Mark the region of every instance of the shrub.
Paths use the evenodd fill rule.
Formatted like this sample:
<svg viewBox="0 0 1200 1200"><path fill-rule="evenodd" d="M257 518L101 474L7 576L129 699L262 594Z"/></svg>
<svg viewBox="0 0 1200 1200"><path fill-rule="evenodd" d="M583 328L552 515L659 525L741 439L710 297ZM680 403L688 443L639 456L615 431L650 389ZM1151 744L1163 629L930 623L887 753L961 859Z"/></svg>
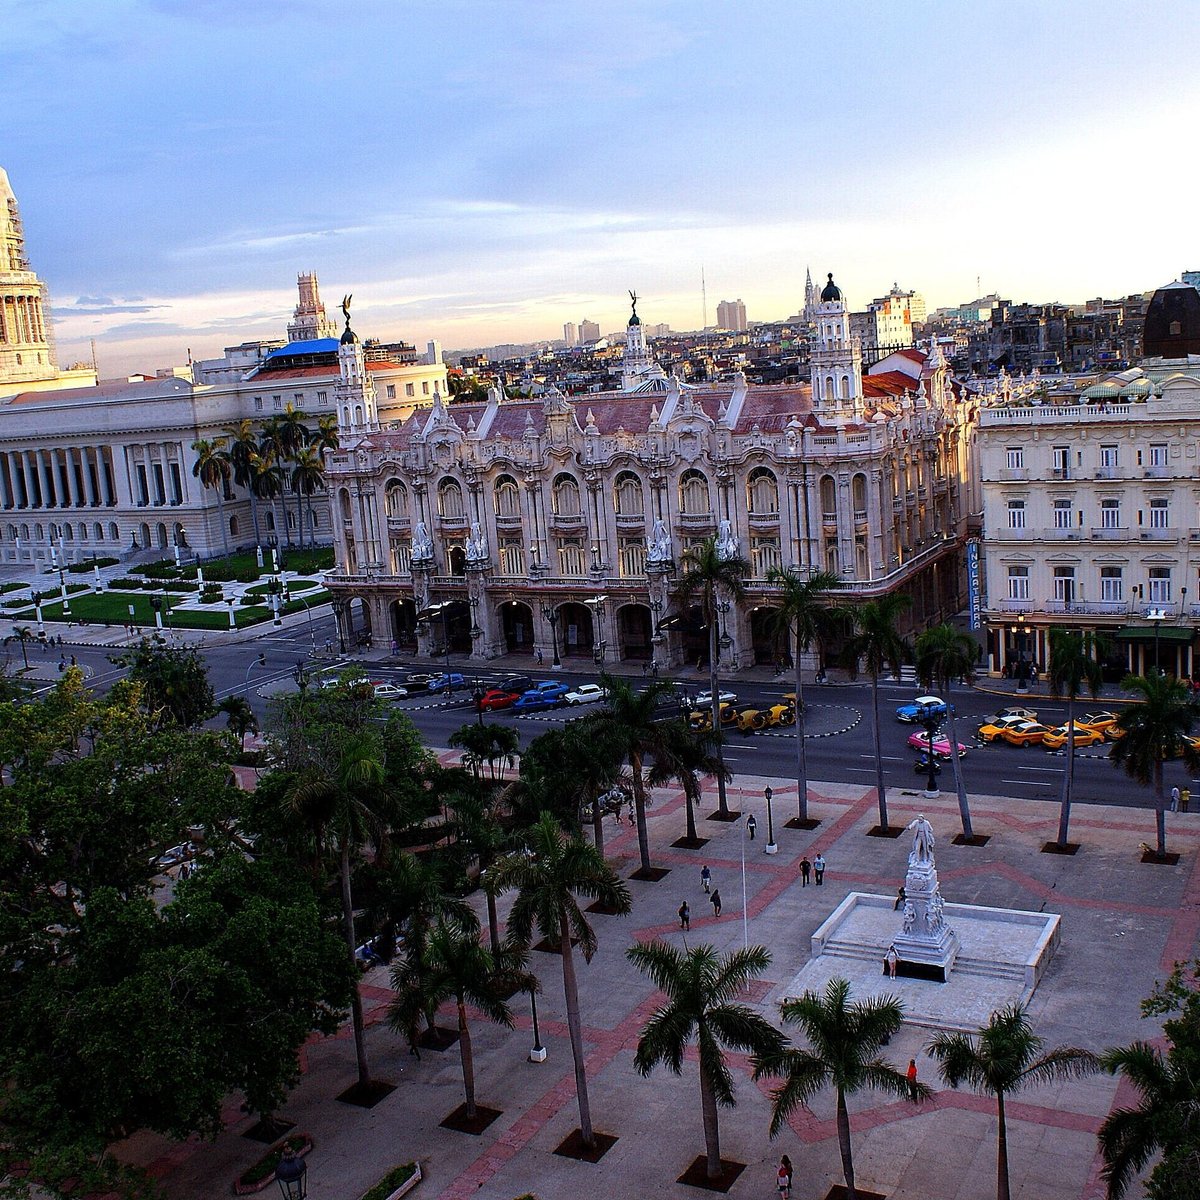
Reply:
<svg viewBox="0 0 1200 1200"><path fill-rule="evenodd" d="M143 586L144 581L128 577L118 577L109 581L107 586L111 589L124 590L140 590Z"/></svg>
<svg viewBox="0 0 1200 1200"><path fill-rule="evenodd" d="M65 569L70 573L81 573L89 571L94 567L106 567L117 564L119 559L111 557L100 557L93 560L71 564Z"/></svg>
<svg viewBox="0 0 1200 1200"><path fill-rule="evenodd" d="M384 1200L416 1173L416 1164L411 1162L392 1169L364 1194L361 1200Z"/></svg>
<svg viewBox="0 0 1200 1200"><path fill-rule="evenodd" d="M139 573L151 578L161 579L176 578L180 577L180 571L171 560L161 560L137 569Z"/></svg>

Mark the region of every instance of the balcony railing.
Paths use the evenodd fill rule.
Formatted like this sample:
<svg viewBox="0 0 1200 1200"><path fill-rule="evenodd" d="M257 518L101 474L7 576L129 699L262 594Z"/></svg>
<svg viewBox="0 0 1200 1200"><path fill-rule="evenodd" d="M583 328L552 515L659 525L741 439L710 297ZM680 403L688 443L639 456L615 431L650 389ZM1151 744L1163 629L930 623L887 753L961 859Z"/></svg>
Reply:
<svg viewBox="0 0 1200 1200"><path fill-rule="evenodd" d="M1181 535L1180 530L1176 528L1164 527L1150 527L1139 530L1139 536L1141 540L1162 541L1178 541Z"/></svg>
<svg viewBox="0 0 1200 1200"><path fill-rule="evenodd" d="M1101 527L1091 527L1090 532L1090 538L1098 540L1120 541L1127 540L1133 535L1130 527L1120 526L1103 526Z"/></svg>
<svg viewBox="0 0 1200 1200"><path fill-rule="evenodd" d="M1002 467L999 472L999 477L1001 481L1025 481L1029 479L1029 468L1025 467Z"/></svg>

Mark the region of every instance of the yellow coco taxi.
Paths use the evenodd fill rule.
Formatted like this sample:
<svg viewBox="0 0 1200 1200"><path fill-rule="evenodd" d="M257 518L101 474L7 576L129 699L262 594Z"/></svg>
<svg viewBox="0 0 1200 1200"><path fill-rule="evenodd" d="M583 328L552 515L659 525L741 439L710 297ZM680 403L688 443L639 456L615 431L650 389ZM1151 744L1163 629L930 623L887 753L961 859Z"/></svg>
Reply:
<svg viewBox="0 0 1200 1200"><path fill-rule="evenodd" d="M1102 732L1082 726L1076 721L1074 732L1074 744L1077 749L1103 743L1105 739ZM1065 747L1068 739L1068 728L1065 724L1050 731L1043 736L1042 743L1048 750L1057 750Z"/></svg>

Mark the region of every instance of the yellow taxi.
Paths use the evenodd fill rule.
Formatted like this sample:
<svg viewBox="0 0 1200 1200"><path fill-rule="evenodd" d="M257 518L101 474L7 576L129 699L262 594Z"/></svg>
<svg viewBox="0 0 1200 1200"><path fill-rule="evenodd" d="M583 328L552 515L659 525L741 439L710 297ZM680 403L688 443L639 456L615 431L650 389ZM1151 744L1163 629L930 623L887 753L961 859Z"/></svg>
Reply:
<svg viewBox="0 0 1200 1200"><path fill-rule="evenodd" d="M1001 738L1005 730L1036 723L1033 718L1013 714L1015 715L998 716L980 726L976 735L984 742L991 743Z"/></svg>
<svg viewBox="0 0 1200 1200"><path fill-rule="evenodd" d="M1074 729L1074 744L1076 749L1104 743L1105 739L1104 734L1100 731L1088 728L1076 722ZM1065 747L1068 739L1068 726L1064 724L1046 733L1042 739L1042 743L1048 750L1057 750Z"/></svg>
<svg viewBox="0 0 1200 1200"><path fill-rule="evenodd" d="M790 705L781 704L765 709L746 709L739 713L737 719L737 728L743 733L748 734L772 727L789 726L795 723L795 711Z"/></svg>
<svg viewBox="0 0 1200 1200"><path fill-rule="evenodd" d="M1089 712L1075 721L1076 728L1092 729L1105 735L1114 727L1119 719L1118 714L1110 711Z"/></svg>
<svg viewBox="0 0 1200 1200"><path fill-rule="evenodd" d="M1003 729L1000 734L1002 740L1012 745L1023 748L1033 745L1041 744L1045 735L1051 732L1050 728L1037 722L1023 722Z"/></svg>

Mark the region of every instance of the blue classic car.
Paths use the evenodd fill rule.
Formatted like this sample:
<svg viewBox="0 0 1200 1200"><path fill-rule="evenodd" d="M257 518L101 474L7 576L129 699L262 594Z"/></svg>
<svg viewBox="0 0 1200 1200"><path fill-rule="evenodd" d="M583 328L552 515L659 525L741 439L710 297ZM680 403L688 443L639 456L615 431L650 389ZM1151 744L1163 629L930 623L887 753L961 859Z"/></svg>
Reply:
<svg viewBox="0 0 1200 1200"><path fill-rule="evenodd" d="M427 684L427 688L429 692L442 691L449 691L467 686L462 673L452 673L448 674L443 672L430 677Z"/></svg>
<svg viewBox="0 0 1200 1200"><path fill-rule="evenodd" d="M535 687L523 693L513 706L511 712L524 712L555 707L564 702L564 698L570 689L565 683L548 681L537 683Z"/></svg>
<svg viewBox="0 0 1200 1200"><path fill-rule="evenodd" d="M922 723L931 718L942 719L948 716L952 709L945 701L938 697L929 695L918 697L912 702L899 706L895 711L896 718L900 721L906 723Z"/></svg>

